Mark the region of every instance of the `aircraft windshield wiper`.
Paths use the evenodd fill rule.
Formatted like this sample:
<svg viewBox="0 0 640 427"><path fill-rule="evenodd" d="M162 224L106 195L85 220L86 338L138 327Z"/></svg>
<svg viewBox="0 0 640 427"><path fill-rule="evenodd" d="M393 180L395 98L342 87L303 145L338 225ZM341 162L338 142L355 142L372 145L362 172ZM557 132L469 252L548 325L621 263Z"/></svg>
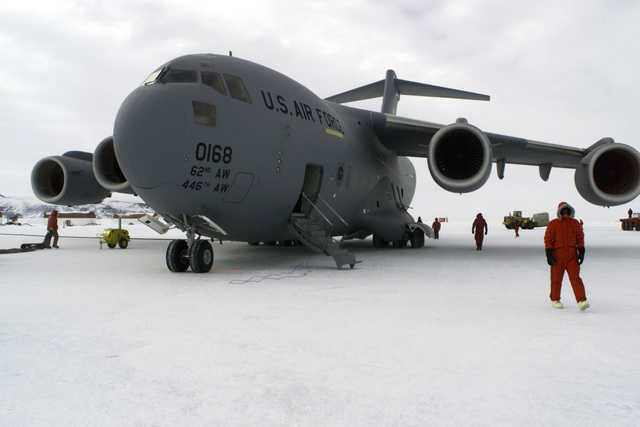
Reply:
<svg viewBox="0 0 640 427"><path fill-rule="evenodd" d="M165 66L160 72L157 77L155 81L160 83L165 84L165 83L163 80L163 79L169 70L170 68L170 66Z"/></svg>
<svg viewBox="0 0 640 427"><path fill-rule="evenodd" d="M151 73L145 80L141 85L141 86L145 86L153 84L159 81L166 72L168 67L164 66L162 69L158 69Z"/></svg>

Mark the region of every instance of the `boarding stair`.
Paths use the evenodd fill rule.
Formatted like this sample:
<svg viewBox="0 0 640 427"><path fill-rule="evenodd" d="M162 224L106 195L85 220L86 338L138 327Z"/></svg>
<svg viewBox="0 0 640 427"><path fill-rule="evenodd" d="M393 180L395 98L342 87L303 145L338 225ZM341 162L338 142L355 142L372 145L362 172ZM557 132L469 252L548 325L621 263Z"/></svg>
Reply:
<svg viewBox="0 0 640 427"><path fill-rule="evenodd" d="M348 264L352 269L357 262L354 254L349 253L346 249L341 248L340 242L335 239L331 236L332 224L316 207L316 210L322 218L320 224L316 223L313 216L309 213L294 212L290 215L288 223L288 228L296 238L299 241L306 247L319 254L330 256L335 260L338 270Z"/></svg>

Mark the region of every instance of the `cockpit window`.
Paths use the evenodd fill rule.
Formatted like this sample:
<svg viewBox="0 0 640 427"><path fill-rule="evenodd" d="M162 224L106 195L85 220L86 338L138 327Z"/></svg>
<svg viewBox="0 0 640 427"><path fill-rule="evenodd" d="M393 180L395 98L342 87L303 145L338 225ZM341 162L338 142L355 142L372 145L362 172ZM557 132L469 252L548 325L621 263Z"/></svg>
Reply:
<svg viewBox="0 0 640 427"><path fill-rule="evenodd" d="M229 92L232 98L251 104L252 102L249 95L243 82L239 77L233 75L225 74L224 75L225 80L229 89Z"/></svg>
<svg viewBox="0 0 640 427"><path fill-rule="evenodd" d="M198 77L196 71L190 70L186 70L172 69L170 68L164 72L159 76L158 80L163 83L195 83L198 81Z"/></svg>
<svg viewBox="0 0 640 427"><path fill-rule="evenodd" d="M199 125L214 127L216 126L216 120L217 116L216 109L215 105L210 104L196 101L192 101L193 108L195 120L195 123Z"/></svg>
<svg viewBox="0 0 640 427"><path fill-rule="evenodd" d="M202 83L212 88L217 91L223 95L226 95L226 91L223 84L221 76L217 73L211 72L201 72Z"/></svg>
<svg viewBox="0 0 640 427"><path fill-rule="evenodd" d="M156 80L162 71L164 67L160 67L149 75L144 81L141 86L148 85L156 81Z"/></svg>

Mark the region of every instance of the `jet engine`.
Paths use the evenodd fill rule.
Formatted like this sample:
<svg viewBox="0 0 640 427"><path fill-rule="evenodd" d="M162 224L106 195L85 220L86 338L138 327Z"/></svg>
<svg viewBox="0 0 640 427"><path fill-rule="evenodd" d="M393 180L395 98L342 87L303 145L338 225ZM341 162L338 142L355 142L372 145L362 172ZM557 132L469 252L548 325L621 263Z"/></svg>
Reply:
<svg viewBox="0 0 640 427"><path fill-rule="evenodd" d="M493 153L489 139L481 130L467 123L466 119L458 119L456 123L448 125L438 130L432 138L429 147L428 164L431 175L437 184L446 190L458 193L464 193L474 191L484 185L488 179L491 171Z"/></svg>
<svg viewBox="0 0 640 427"><path fill-rule="evenodd" d="M110 196L110 191L100 186L95 177L93 171L91 153L76 151L71 151L59 156L53 156L47 157L37 162L32 171L31 178L31 183L34 194L42 201L53 204L70 205L77 205L99 203L105 198Z"/></svg>
<svg viewBox="0 0 640 427"><path fill-rule="evenodd" d="M576 187L581 196L591 203L603 206L614 206L624 204L632 200L640 194L640 153L628 145L613 142L613 140L606 138L594 145L592 149L581 161L575 172L575 181Z"/></svg>
<svg viewBox="0 0 640 427"><path fill-rule="evenodd" d="M134 193L122 171L115 156L113 137L111 136L101 141L94 152L93 159L93 168L96 179L101 186L111 191L123 193Z"/></svg>

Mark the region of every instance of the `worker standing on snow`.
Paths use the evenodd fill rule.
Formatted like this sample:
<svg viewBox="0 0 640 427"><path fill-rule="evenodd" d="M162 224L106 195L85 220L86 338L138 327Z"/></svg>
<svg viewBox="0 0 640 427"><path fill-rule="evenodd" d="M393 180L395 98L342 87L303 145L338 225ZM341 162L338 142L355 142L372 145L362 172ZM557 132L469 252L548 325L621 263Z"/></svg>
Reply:
<svg viewBox="0 0 640 427"><path fill-rule="evenodd" d="M45 238L45 248L51 248L50 243L52 236L54 239L53 244L53 248L59 248L58 243L59 238L58 229L58 210L53 210L48 219L47 228L48 232Z"/></svg>
<svg viewBox="0 0 640 427"><path fill-rule="evenodd" d="M561 202L558 207L557 214L558 218L549 222L544 238L547 261L550 266L551 284L550 299L554 308L563 308L563 304L560 302L562 281L566 270L579 308L585 311L590 305L587 300L583 282L579 275L581 265L585 257L584 238L584 233L579 221L574 218L575 212L574 208L565 202Z"/></svg>
<svg viewBox="0 0 640 427"><path fill-rule="evenodd" d="M476 218L472 226L472 234L475 234L475 238L477 250L482 250L482 246L484 237L488 232L488 226L481 213L478 213Z"/></svg>
<svg viewBox="0 0 640 427"><path fill-rule="evenodd" d="M521 224L519 220L520 219L516 219L515 226L515 237L519 237L519 229Z"/></svg>
<svg viewBox="0 0 640 427"><path fill-rule="evenodd" d="M434 239L439 239L439 232L441 228L441 224L436 216L435 220L432 225L432 228L434 232Z"/></svg>

